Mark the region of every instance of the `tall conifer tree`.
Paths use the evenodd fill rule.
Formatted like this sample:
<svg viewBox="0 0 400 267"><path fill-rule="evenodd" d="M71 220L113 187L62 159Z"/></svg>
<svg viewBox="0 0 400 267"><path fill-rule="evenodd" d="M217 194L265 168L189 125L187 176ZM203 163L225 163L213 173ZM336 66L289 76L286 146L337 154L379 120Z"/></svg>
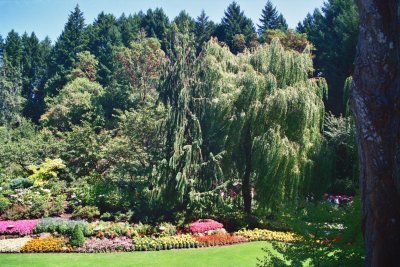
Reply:
<svg viewBox="0 0 400 267"><path fill-rule="evenodd" d="M21 65L22 53L22 47L21 38L18 33L13 30L8 33L8 34L5 41L4 48L4 53L7 58L7 62L8 66L19 69Z"/></svg>
<svg viewBox="0 0 400 267"><path fill-rule="evenodd" d="M149 9L145 15L143 15L143 17L141 21L141 28L145 29L146 33L148 37L154 37L159 39L162 45L162 48L165 49L166 47L166 37L170 24L168 16L165 13L162 8L156 8L155 10Z"/></svg>
<svg viewBox="0 0 400 267"><path fill-rule="evenodd" d="M22 37L22 79L23 77L22 93L23 97L27 99L27 102L24 108L24 115L36 122L37 122L44 108L44 85L47 78L47 64L51 51L51 44L48 38L41 42L39 40L33 32L29 36L25 33Z"/></svg>
<svg viewBox="0 0 400 267"><path fill-rule="evenodd" d="M48 82L47 87L47 93L52 95L57 93L67 82L67 76L70 72L72 70L73 64L76 60L79 53L87 49L87 38L85 32L85 23L83 14L77 4L74 10L70 14L64 28L53 49L51 62L49 70L51 78Z"/></svg>
<svg viewBox="0 0 400 267"><path fill-rule="evenodd" d="M197 50L199 52L201 47L205 42L209 41L215 29L215 25L213 21L212 20L211 22L203 9L201 13L197 18L195 24L195 31Z"/></svg>
<svg viewBox="0 0 400 267"><path fill-rule="evenodd" d="M99 14L94 23L87 28L87 32L89 39L89 49L94 56L99 60L99 66L97 74L97 80L104 86L110 85L112 81L113 75L115 71L116 65L114 58L115 52L115 48L122 45L122 39L121 34L119 30L117 21L113 14L106 14L103 12Z"/></svg>
<svg viewBox="0 0 400 267"><path fill-rule="evenodd" d="M240 7L236 2L232 2L228 7L225 12L220 25L221 29L220 33L218 37L220 40L226 42L230 48L234 53L239 52L235 48L235 35L243 35L245 41L247 45L249 44L255 31L254 25L250 18L246 17Z"/></svg>
<svg viewBox="0 0 400 267"><path fill-rule="evenodd" d="M191 33L194 33L195 31L196 24L194 19L184 10L183 10L174 18L173 23L175 23L180 31L181 30L185 28L188 28L183 31L187 31Z"/></svg>
<svg viewBox="0 0 400 267"><path fill-rule="evenodd" d="M3 64L0 68L0 126L8 125L12 125L21 123L22 119L22 112L25 100L21 95L22 83L20 68L12 65L12 62L8 62L7 55L5 55Z"/></svg>
<svg viewBox="0 0 400 267"><path fill-rule="evenodd" d="M2 65L4 50L4 40L1 34L0 35L0 68Z"/></svg>
<svg viewBox="0 0 400 267"><path fill-rule="evenodd" d="M127 16L123 13L117 21L123 44L127 47L129 46L131 42L135 40L140 31L141 18L142 17L137 14Z"/></svg>
<svg viewBox="0 0 400 267"><path fill-rule="evenodd" d="M314 62L316 70L321 75L326 78L329 86L329 96L326 102L327 109L337 115L344 112L345 107L342 104L344 83L347 78L352 75L355 55L359 24L358 11L354 1L340 0L327 0L321 10L317 10L311 15L307 15L304 21L298 25L297 30L302 33L306 33L308 38L312 43L316 49Z"/></svg>
<svg viewBox="0 0 400 267"><path fill-rule="evenodd" d="M258 31L259 35L265 34L264 33L268 30L274 30L278 29L283 30L287 30L288 26L285 19L282 14L279 14L275 7L270 0L268 0L262 11L261 17L260 19L260 23L258 26Z"/></svg>

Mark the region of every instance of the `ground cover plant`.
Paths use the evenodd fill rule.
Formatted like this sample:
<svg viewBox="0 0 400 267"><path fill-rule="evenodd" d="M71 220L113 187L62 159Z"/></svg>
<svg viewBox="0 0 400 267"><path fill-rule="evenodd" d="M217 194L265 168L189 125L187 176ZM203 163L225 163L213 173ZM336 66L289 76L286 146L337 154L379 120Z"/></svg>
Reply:
<svg viewBox="0 0 400 267"><path fill-rule="evenodd" d="M117 237L112 239L104 238L98 238L92 237L85 240L83 245L75 250L77 252L91 253L108 252L127 252L135 250L135 245L133 244L132 239L125 237Z"/></svg>
<svg viewBox="0 0 400 267"><path fill-rule="evenodd" d="M3 253L19 253L26 243L32 239L32 238L27 236L26 237L7 239L1 239L0 242L0 252Z"/></svg>
<svg viewBox="0 0 400 267"><path fill-rule="evenodd" d="M12 234L23 235L27 235L31 234L37 225L38 224L38 220L21 220L13 221L10 220L6 221L0 221L0 234Z"/></svg>

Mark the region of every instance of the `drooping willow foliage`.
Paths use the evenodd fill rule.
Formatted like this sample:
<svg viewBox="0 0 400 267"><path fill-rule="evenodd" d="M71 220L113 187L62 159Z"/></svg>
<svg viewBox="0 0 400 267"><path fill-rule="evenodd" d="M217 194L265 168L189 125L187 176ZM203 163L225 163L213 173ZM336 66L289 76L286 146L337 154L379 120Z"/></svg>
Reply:
<svg viewBox="0 0 400 267"><path fill-rule="evenodd" d="M245 211L251 213L253 190L259 207L265 209L275 208L286 199L294 199L312 177L313 164L312 157L320 150L322 124L324 115L324 106L322 100L326 87L325 80L308 78L313 69L309 50L302 53L286 50L276 41L269 45L261 46L254 51L236 55L232 54L229 49L220 45L216 40L212 40L205 45L200 55L196 59L192 36L174 31L172 35L171 47L169 53L169 62L160 85L160 96L169 111L162 131L165 136L165 158L159 166L157 175L158 181L156 191L158 195L173 206L199 208L208 208L223 201L224 184L232 180L240 181Z"/></svg>

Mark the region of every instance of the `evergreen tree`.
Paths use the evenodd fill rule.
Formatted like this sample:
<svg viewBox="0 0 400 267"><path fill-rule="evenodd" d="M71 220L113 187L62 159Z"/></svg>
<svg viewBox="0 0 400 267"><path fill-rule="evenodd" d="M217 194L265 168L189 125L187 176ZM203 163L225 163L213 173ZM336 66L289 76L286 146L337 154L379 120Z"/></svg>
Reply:
<svg viewBox="0 0 400 267"><path fill-rule="evenodd" d="M182 10L178 15L178 16L174 18L173 23L175 23L180 31L186 32L193 33L195 32L196 24L194 19L184 10Z"/></svg>
<svg viewBox="0 0 400 267"><path fill-rule="evenodd" d="M302 33L306 33L309 39L316 49L316 55L314 60L316 71L326 78L329 86L329 96L326 102L327 108L336 115L344 112L344 107L342 102L344 85L346 78L352 75L354 61L356 50L356 39L358 35L358 27L359 21L357 8L354 1L338 0L330 0L325 2L321 12L316 9L312 15L308 14L303 22L298 25L297 30Z"/></svg>
<svg viewBox="0 0 400 267"><path fill-rule="evenodd" d="M162 48L165 49L166 47L166 36L170 25L168 16L165 13L162 8L156 8L155 10L149 9L146 14L147 15L142 15L143 17L141 21L141 28L145 29L146 33L148 37L154 37L159 39L162 45Z"/></svg>
<svg viewBox="0 0 400 267"><path fill-rule="evenodd" d="M229 122L228 117L218 125L210 119L221 118L213 104L220 108L217 98L213 103L212 98L214 88L217 92L222 89L222 82L213 88L215 79L205 72L207 63L203 62L196 64L194 36L180 33L174 25L171 34L171 46L168 52L169 64L161 79L160 88L160 96L168 111L164 124L162 133L165 139L164 159L158 166L156 193L168 207L177 210L187 210L187 212L194 212L199 216L203 216L219 203L219 187L223 179L221 168L221 156L218 152L219 146L214 146L211 150L209 145L218 144L216 136L220 127ZM198 79L197 73L203 69L202 83ZM208 142L204 144L203 129ZM211 125L217 130L213 131ZM213 140L208 134L213 135ZM205 124L211 127L206 128Z"/></svg>
<svg viewBox="0 0 400 267"><path fill-rule="evenodd" d="M77 5L68 18L63 31L54 46L52 53L51 63L49 69L51 79L48 82L46 86L47 93L52 95L57 93L67 82L67 77L72 69L73 64L76 60L79 53L87 49L87 38L85 32L85 23L83 14Z"/></svg>
<svg viewBox="0 0 400 267"><path fill-rule="evenodd" d="M4 48L4 56L7 57L7 62L8 66L14 68L18 68L18 70L21 66L22 54L22 47L21 38L18 33L13 30L8 33L8 34L5 41Z"/></svg>
<svg viewBox="0 0 400 267"><path fill-rule="evenodd" d="M230 48L234 53L239 52L235 48L234 41L235 35L243 34L245 40L247 45L249 45L252 38L254 32L255 34L255 29L253 23L250 18L246 17L243 11L241 11L240 6L236 2L232 2L228 7L224 14L224 16L222 19L218 36L219 39L224 42L227 43Z"/></svg>
<svg viewBox="0 0 400 267"><path fill-rule="evenodd" d="M286 20L282 14L281 13L278 17L278 29L283 30L288 30L288 25L286 21Z"/></svg>
<svg viewBox="0 0 400 267"><path fill-rule="evenodd" d="M14 66L8 62L7 56L5 56L3 65L0 69L0 125L7 125L20 124L22 121L22 113L23 107L25 100L21 95L21 84L22 86L21 78L21 74L19 68Z"/></svg>
<svg viewBox="0 0 400 267"><path fill-rule="evenodd" d="M39 40L33 32L29 36L25 33L22 37L22 74L23 80L22 91L22 95L27 101L24 110L24 116L31 119L35 122L37 122L43 112L44 106L44 87L47 76L47 64L51 51L51 44L48 38L41 42Z"/></svg>
<svg viewBox="0 0 400 267"><path fill-rule="evenodd" d="M195 32L196 40L197 52L199 53L201 48L204 43L209 41L215 29L215 25L213 21L210 21L204 10L203 9L201 13L197 18L195 24Z"/></svg>
<svg viewBox="0 0 400 267"><path fill-rule="evenodd" d="M121 34L119 30L117 21L113 14L104 14L102 11L98 16L93 24L87 28L87 32L89 39L89 49L92 54L96 57L99 62L99 65L97 75L97 79L102 86L107 86L111 84L113 78L113 74L116 69L116 64L114 60L115 51L117 47L122 45L122 39Z"/></svg>
<svg viewBox="0 0 400 267"><path fill-rule="evenodd" d="M127 47L129 46L131 42L135 40L140 31L141 19L142 17L136 14L126 17L124 13L123 13L119 19L117 21L123 44Z"/></svg>
<svg viewBox="0 0 400 267"><path fill-rule="evenodd" d="M2 36L1 35L0 33L0 67L2 66L4 51L4 40Z"/></svg>

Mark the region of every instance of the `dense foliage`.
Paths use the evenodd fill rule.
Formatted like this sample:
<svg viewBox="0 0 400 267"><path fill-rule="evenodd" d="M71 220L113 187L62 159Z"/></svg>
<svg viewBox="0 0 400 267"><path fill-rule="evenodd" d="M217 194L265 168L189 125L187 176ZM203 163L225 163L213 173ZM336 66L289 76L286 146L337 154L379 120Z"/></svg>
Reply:
<svg viewBox="0 0 400 267"><path fill-rule="evenodd" d="M263 9L257 33L253 23L235 1L228 6L220 23L211 22L204 11L195 20L183 11L171 21L160 8L118 18L101 12L92 24L86 24L78 5L71 13L62 33L53 45L48 39L41 41L33 34L20 36L12 30L4 41L0 38L0 211L2 219L12 220L65 215L88 221L41 220L34 231L73 235L72 245L85 247L81 251L129 251L133 249L124 238L136 237L136 250L150 250L241 242L243 239L228 235L196 240L189 236L175 236L177 229L192 221L207 217L223 221L229 230L269 226L281 223L275 219L287 205L294 205L307 196L319 197L327 191L334 194L355 194L357 168L353 121L347 108L342 118L325 112L324 102L328 93L326 80L315 73L321 72L334 92L342 91L345 78L351 74L352 54L351 46L357 22L354 18L357 9L349 1L328 1L323 8L323 14L317 11L300 24L296 32L288 29L283 15L268 1ZM254 230L240 232L249 240L265 240L298 241L297 235ZM37 251L37 247L49 246L49 251L70 250L62 239L32 239L24 251ZM197 234L222 228L218 223L200 221L190 229ZM342 99L334 98L328 109L335 110L332 105L347 107L350 79L346 84ZM331 47L338 38L344 46ZM97 219L119 223L89 222ZM98 243L98 238L111 239L103 244ZM83 238L90 235L97 236L85 242ZM126 222L143 222L132 226Z"/></svg>
<svg viewBox="0 0 400 267"><path fill-rule="evenodd" d="M316 49L314 62L317 73L326 78L330 89L327 101L327 109L336 115L343 114L345 110L342 100L343 98L343 89L346 78L351 76L354 68L353 64L355 57L358 32L359 19L357 7L355 1L341 0L326 0L321 10L317 9L311 14L309 13L305 19L297 27L297 31L301 33L305 33Z"/></svg>

